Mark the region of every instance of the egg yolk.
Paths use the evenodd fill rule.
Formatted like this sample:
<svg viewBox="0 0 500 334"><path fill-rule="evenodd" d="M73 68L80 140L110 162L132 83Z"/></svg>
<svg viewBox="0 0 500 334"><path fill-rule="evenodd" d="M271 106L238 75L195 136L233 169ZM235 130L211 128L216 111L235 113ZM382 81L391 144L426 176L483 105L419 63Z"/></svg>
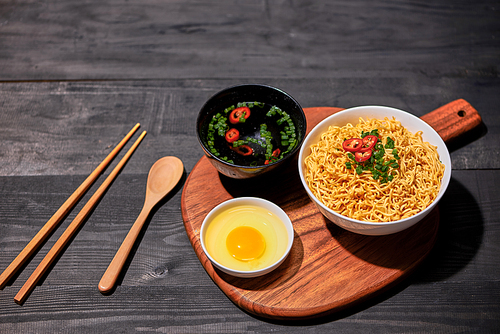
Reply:
<svg viewBox="0 0 500 334"><path fill-rule="evenodd" d="M248 226L240 226L233 229L228 235L226 241L226 246L231 256L241 261L250 261L260 257L263 253L266 247L265 239L261 233L255 228Z"/></svg>

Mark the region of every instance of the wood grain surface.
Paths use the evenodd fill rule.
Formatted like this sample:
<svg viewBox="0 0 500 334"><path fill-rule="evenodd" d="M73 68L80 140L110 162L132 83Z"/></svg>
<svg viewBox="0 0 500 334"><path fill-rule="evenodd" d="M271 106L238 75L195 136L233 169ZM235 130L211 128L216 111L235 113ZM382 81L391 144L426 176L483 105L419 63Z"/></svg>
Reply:
<svg viewBox="0 0 500 334"><path fill-rule="evenodd" d="M0 291L0 333L306 333L497 333L500 326L500 182L500 85L499 66L500 12L497 0L375 1L363 0L337 1L142 0L0 1L0 271L4 270L59 208L137 122L149 133L70 243L21 307L13 301L17 292L121 157L116 158L21 270ZM208 276L191 245L182 220L181 189L203 154L196 137L195 118L206 99L224 88L243 83L265 84L284 89L305 107L381 105L403 109L419 117L453 100L464 98L480 113L483 123L465 137L449 144L453 169L450 184L439 205L439 226L435 246L414 273L388 290L356 306L312 320L291 322L258 317L236 306ZM103 296L96 286L142 207L148 170L157 159L173 155L182 159L186 172L177 190L150 215L112 295Z"/></svg>
<svg viewBox="0 0 500 334"><path fill-rule="evenodd" d="M390 287L413 271L431 251L437 236L439 217L437 209L417 225L399 233L387 236L369 237L342 230L324 217L302 188L295 163L270 176L243 181L230 179L219 174L205 156L197 164L187 180L182 197L182 209L184 224L192 245L203 266L211 278L234 303L245 310L259 316L277 319L300 319L318 317L351 307L372 297ZM202 221L212 208L225 201L239 196L253 196L268 199L283 208L290 218L294 227L295 237L291 252L284 264L271 273L262 277L249 279L232 277L215 268L202 250L200 239ZM480 124L481 119L477 111L464 100L456 100L424 116L426 120L446 140L463 135ZM343 109L341 108L304 108L309 131L324 118ZM461 115L466 108L468 115Z"/></svg>
<svg viewBox="0 0 500 334"><path fill-rule="evenodd" d="M363 302L390 287L414 270L431 250L437 236L439 216L437 209L420 224L401 233L380 237L371 237L355 234L341 229L323 217L302 189L298 175L287 172L272 181L278 190L271 195L265 186L269 182L238 183L223 179L204 156L196 166L186 184L183 193L183 217L187 232L194 249L209 276L234 303L246 311L261 317L293 320L317 317L340 311ZM288 257L280 267L271 273L258 278L246 279L232 277L214 268L202 250L199 238L199 232L204 218L213 207L229 199L249 194L272 201L284 209L292 221L295 234L294 243Z"/></svg>
<svg viewBox="0 0 500 334"><path fill-rule="evenodd" d="M323 78L334 79L330 84L341 78L382 77L389 83L410 73L431 79L428 84L472 76L491 78L497 77L498 43L493 37L498 18L495 1L460 1L451 3L446 0L431 3L398 1L307 1L165 1L160 3L154 0L102 1L95 0L85 1L68 0L63 2L33 3L4 2L0 9L2 29L0 60L0 81L32 80L109 80L193 78L228 78L262 80L268 78ZM411 80L407 89L418 87L415 81ZM339 103L329 103L324 105L348 107ZM342 86L342 91L348 91L351 86Z"/></svg>

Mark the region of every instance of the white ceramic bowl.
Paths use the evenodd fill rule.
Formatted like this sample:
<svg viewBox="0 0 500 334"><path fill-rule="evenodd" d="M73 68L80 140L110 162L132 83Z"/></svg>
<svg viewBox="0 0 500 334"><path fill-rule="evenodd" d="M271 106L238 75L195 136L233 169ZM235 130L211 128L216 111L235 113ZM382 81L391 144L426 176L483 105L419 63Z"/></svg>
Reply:
<svg viewBox="0 0 500 334"><path fill-rule="evenodd" d="M437 132L429 125L417 117L407 112L393 108L381 106L361 106L347 109L329 116L313 128L306 138L299 153L298 166L301 181L308 195L325 217L337 225L349 231L360 234L367 235L385 235L395 233L408 228L415 224L425 217L437 204L447 189L451 176L451 161L449 152L444 142ZM440 159L445 166L445 172L441 183L441 187L437 197L426 209L411 217L391 222L380 223L366 222L346 217L328 208L317 199L310 190L305 180L305 167L304 160L310 153L310 147L319 141L321 134L327 131L329 126L343 126L348 123L357 124L360 117L381 119L394 117L406 128L413 133L419 131L423 131L422 139L437 147Z"/></svg>
<svg viewBox="0 0 500 334"><path fill-rule="evenodd" d="M280 207L273 203L264 199L253 197L241 197L229 200L222 203L213 208L205 218L202 224L200 234L200 239L203 250L213 265L225 273L238 277L243 277L247 278L260 276L269 273L281 265L288 255L293 244L294 236L293 226L289 217ZM210 254L207 249L206 241L205 239L208 227L215 216L226 209L240 205L251 205L258 206L270 211L272 213L283 223L286 230L288 243L286 249L282 255L278 260L264 268L258 270L248 271L236 270L223 265L216 261Z"/></svg>

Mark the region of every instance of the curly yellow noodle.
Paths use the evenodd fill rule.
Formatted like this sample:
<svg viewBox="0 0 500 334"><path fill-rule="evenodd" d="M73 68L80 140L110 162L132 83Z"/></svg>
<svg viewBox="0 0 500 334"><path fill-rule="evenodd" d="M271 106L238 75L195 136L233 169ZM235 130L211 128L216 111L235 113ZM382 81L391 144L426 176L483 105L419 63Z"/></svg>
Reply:
<svg viewBox="0 0 500 334"><path fill-rule="evenodd" d="M388 222L410 217L420 212L430 205L437 196L440 188L445 166L439 160L439 156L436 147L422 140L422 131L413 134L402 126L397 120L385 118L384 120L360 118L357 125L348 124L342 127L329 127L328 131L322 134L319 142L311 147L311 153L305 160L305 178L311 191L324 205L338 213L357 220L372 222ZM354 169L347 169L346 164L349 160L341 145L344 139L360 137L362 131L369 131L378 129L382 144L386 144L387 137L393 139L400 158L399 162L399 168L394 169L395 174L393 180L383 184L378 180L374 180L370 171L365 171L359 176ZM392 159L392 149L386 149L385 157Z"/></svg>

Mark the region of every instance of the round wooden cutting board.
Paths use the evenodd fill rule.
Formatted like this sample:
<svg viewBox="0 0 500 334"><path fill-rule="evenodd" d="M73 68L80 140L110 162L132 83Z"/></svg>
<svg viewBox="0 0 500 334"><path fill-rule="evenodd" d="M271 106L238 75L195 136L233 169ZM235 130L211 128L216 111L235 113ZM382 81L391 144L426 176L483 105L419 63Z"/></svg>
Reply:
<svg viewBox="0 0 500 334"><path fill-rule="evenodd" d="M439 222L439 214L436 207L424 220L406 230L389 236L365 236L349 232L338 227L323 216L308 197L300 182L296 160L271 175L248 180L234 180L219 174L206 157L202 157L188 177L182 193L182 214L186 231L195 252L210 277L233 302L246 311L258 316L275 319L306 319L320 316L346 309L364 301L391 287L411 273L430 252L436 240ZM269 200L280 206L289 216L294 226L295 237L291 252L283 264L273 272L258 278L237 278L226 274L214 268L202 250L199 232L204 218L213 207L227 200L244 196L254 196ZM446 141L456 135L448 131L457 111L455 104L458 100L427 115L426 121L434 127ZM343 109L327 107L305 108L309 131L324 118ZM467 130L463 121L458 132Z"/></svg>

